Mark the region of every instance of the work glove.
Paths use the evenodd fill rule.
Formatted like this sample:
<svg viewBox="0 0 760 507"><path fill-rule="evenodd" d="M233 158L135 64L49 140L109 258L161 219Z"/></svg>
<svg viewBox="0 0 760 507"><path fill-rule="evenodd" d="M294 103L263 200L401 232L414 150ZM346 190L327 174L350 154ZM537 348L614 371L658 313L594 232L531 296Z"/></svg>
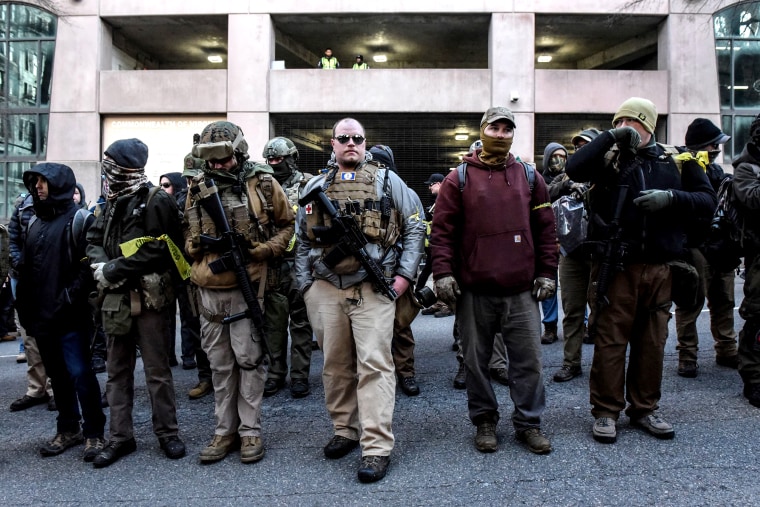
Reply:
<svg viewBox="0 0 760 507"><path fill-rule="evenodd" d="M627 150L636 153L638 146L641 142L641 138L638 132L630 126L626 126L624 127L614 128L608 131L612 134L621 150Z"/></svg>
<svg viewBox="0 0 760 507"><path fill-rule="evenodd" d="M454 277L449 275L435 281L435 285L436 293L439 299L453 309L456 307L457 298L461 295L459 287Z"/></svg>
<svg viewBox="0 0 760 507"><path fill-rule="evenodd" d="M254 262L263 262L272 257L273 257L273 252L271 248L267 244L263 243L259 243L255 248L249 250L251 257Z"/></svg>
<svg viewBox="0 0 760 507"><path fill-rule="evenodd" d="M544 277L537 277L534 281L532 292L537 301L542 301L550 299L554 296L556 289L556 283L554 280Z"/></svg>
<svg viewBox="0 0 760 507"><path fill-rule="evenodd" d="M104 274L103 269L106 263L100 262L89 265L93 271L93 276L97 283L99 289L114 289L119 287L123 285L126 281L126 279L123 279L117 282L111 282L106 279Z"/></svg>
<svg viewBox="0 0 760 507"><path fill-rule="evenodd" d="M668 190L651 189L641 191L640 196L634 199L633 202L644 211L648 213L656 212L669 206L672 204L673 197L672 192Z"/></svg>

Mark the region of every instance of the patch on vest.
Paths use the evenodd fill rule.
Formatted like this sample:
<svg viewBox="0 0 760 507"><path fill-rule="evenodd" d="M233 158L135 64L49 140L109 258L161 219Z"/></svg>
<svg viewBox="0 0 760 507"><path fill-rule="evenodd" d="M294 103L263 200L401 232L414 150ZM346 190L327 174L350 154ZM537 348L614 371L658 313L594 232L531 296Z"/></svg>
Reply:
<svg viewBox="0 0 760 507"><path fill-rule="evenodd" d="M346 181L354 181L356 178L356 173L354 172L342 172L341 175L341 180Z"/></svg>

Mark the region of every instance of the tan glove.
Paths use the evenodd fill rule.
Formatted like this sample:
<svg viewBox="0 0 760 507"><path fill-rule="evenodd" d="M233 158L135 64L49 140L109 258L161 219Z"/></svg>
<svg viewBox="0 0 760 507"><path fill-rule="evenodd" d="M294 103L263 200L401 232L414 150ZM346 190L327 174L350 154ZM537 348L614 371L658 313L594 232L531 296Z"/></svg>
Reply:
<svg viewBox="0 0 760 507"><path fill-rule="evenodd" d="M435 285L436 293L439 299L453 309L456 307L457 298L461 295L461 293L457 283L453 276L446 276L435 281Z"/></svg>
<svg viewBox="0 0 760 507"><path fill-rule="evenodd" d="M556 289L556 283L554 280L544 277L537 277L534 281L532 292L537 301L542 301L547 300L554 296Z"/></svg>

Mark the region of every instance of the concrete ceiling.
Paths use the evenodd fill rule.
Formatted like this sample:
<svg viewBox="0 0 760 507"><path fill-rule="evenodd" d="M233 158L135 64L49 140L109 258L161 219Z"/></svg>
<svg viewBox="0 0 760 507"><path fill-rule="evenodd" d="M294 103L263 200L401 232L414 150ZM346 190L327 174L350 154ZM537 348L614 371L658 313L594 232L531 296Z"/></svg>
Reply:
<svg viewBox="0 0 760 507"><path fill-rule="evenodd" d="M344 67L351 65L356 54L362 54L370 65L377 68L488 68L488 36L490 14L459 15L451 14L421 15L368 14L364 15L272 15L276 36L275 60L284 60L287 68L313 68L325 47L331 47ZM632 61L656 54L657 27L665 18L657 16L609 15L536 15L536 54L548 53L554 57L550 64L537 64L537 68L618 68ZM227 15L222 15L195 16L112 17L104 20L114 28L114 44L141 61L146 59L159 68L219 68L205 59L211 53L221 53L226 59L227 45ZM378 54L387 54L388 63L374 63L371 57Z"/></svg>
<svg viewBox="0 0 760 507"><path fill-rule="evenodd" d="M313 68L325 47L330 46L344 67L350 67L356 54L364 54L365 61L375 68L488 68L488 38L490 14L457 15L453 14L417 15L374 14L362 15L295 15L272 15L276 43L274 59L285 61L285 68ZM536 63L536 68L643 69L656 69L658 27L665 17L622 15L535 15L535 54L552 54L553 60L547 64ZM170 16L105 18L113 28L114 45L134 57L146 68L177 69L226 68L228 44L226 15L210 16ZM452 146L451 126L442 129L439 122L429 126L423 122L415 128L429 131L420 134L430 143L453 153L461 150L462 146ZM559 125L553 125L550 135L554 139L569 139L575 132L556 131ZM225 60L220 64L208 63L207 55L218 52ZM372 55L387 54L388 63L374 63ZM538 136L536 142L536 151L546 146ZM569 129L577 129L575 122L568 122Z"/></svg>

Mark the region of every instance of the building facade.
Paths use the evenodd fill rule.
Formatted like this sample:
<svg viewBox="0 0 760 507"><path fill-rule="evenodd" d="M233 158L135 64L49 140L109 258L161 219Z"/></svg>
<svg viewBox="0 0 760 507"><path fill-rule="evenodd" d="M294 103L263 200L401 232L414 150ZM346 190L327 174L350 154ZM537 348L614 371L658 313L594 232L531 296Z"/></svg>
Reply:
<svg viewBox="0 0 760 507"><path fill-rule="evenodd" d="M330 130L335 120L352 115L366 126L368 143L392 146L401 175L424 198L428 197L423 182L430 173L448 171L478 137L480 116L490 105L507 105L515 112L517 127L513 150L525 160L538 162L548 141L570 145L571 135L586 127L606 128L619 103L631 96L647 97L659 107L657 139L681 145L686 127L696 116L709 117L734 138L726 148L726 162L742 148L751 118L760 111L760 2L715 0L578 0L571 5L557 0L486 0L469 3L445 0L324 3L300 0L163 0L36 0L0 3L0 172L0 214L8 216L13 199L22 191L21 173L38 159L70 164L93 201L99 192L100 161L104 147L117 138L140 137L150 146L147 171L154 183L162 173L181 170L183 156L191 150L192 136L210 121L227 118L243 127L253 159L260 159L264 144L272 135L288 135L299 147L301 168L316 173L330 157ZM314 68L323 50L330 46L344 67L330 71ZM350 70L356 53L362 53L372 69L360 72Z"/></svg>

